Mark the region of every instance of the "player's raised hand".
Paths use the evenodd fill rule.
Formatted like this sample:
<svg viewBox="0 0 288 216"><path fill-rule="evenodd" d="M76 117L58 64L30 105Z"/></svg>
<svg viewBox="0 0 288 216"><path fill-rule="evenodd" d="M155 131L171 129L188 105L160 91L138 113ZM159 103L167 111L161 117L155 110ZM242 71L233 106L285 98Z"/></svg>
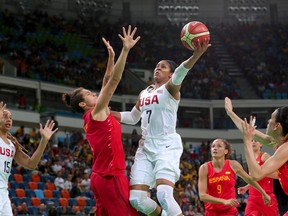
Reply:
<svg viewBox="0 0 288 216"><path fill-rule="evenodd" d="M131 25L129 25L127 30L124 28L126 27L122 27L123 32L123 36L120 34L118 34L119 38L121 39L123 43L123 47L125 50L129 50L139 41L141 37L139 36L138 36L134 39L135 34L137 30L137 27L135 27L132 31L131 27L132 29Z"/></svg>
<svg viewBox="0 0 288 216"><path fill-rule="evenodd" d="M47 120L47 121L44 128L43 129L41 122L40 125L40 132L42 139L46 139L47 141L50 140L51 137L57 130L58 132L58 128L57 128L54 130L52 130L55 124L53 120Z"/></svg>
<svg viewBox="0 0 288 216"><path fill-rule="evenodd" d="M115 53L113 47L111 46L109 41L108 41L103 37L102 36L102 40L106 47L109 55L109 58L114 58L115 57Z"/></svg>
<svg viewBox="0 0 288 216"><path fill-rule="evenodd" d="M246 117L245 119L244 117L244 122L243 120L242 124L243 140L246 145L250 145L252 140L253 140L253 138L255 134L255 128L253 118L253 116L250 116L250 120L248 124Z"/></svg>
<svg viewBox="0 0 288 216"><path fill-rule="evenodd" d="M227 114L233 112L233 106L230 98L226 97L225 98L225 109Z"/></svg>
<svg viewBox="0 0 288 216"><path fill-rule="evenodd" d="M195 45L194 53L193 55L201 56L211 45L212 44L210 44L208 39L204 39L204 40L202 43L199 39L194 43Z"/></svg>

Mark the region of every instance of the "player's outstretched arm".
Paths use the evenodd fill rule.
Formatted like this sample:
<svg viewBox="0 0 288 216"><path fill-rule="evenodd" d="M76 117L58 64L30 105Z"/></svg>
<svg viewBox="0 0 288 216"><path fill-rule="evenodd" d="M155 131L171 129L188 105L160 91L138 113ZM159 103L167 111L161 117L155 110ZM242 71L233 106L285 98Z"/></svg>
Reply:
<svg viewBox="0 0 288 216"><path fill-rule="evenodd" d="M176 98L178 97L176 96L179 92L181 87L181 85L187 74L190 69L192 69L192 68L198 60L206 51L211 45L208 40L206 40L201 44L199 40L198 42L192 56L186 60L181 63L175 70L171 78L167 84L166 83L166 87L170 94Z"/></svg>
<svg viewBox="0 0 288 216"><path fill-rule="evenodd" d="M102 88L106 85L110 78L114 70L114 65L115 53L112 46L111 46L109 41L108 41L104 38L102 38L102 40L106 47L109 55L108 58L106 69L102 84Z"/></svg>
<svg viewBox="0 0 288 216"><path fill-rule="evenodd" d="M121 112L111 111L113 115L116 119L122 123L132 125L136 125L134 124L138 123L141 118L140 105L140 96L139 94L136 105L133 107L131 111L123 111Z"/></svg>
<svg viewBox="0 0 288 216"><path fill-rule="evenodd" d="M44 129L40 123L40 129L41 139L39 144L36 150L31 157L24 152L23 153L22 148L19 148L19 149L16 153L14 158L17 163L25 168L33 170L34 169L36 169L46 147L48 142L53 134L59 129L57 128L53 130L52 130L54 126L55 125L53 120L48 120L46 123Z"/></svg>
<svg viewBox="0 0 288 216"><path fill-rule="evenodd" d="M139 36L134 39L137 30L136 26L132 31L131 26L132 25L129 25L127 31L123 26L122 30L123 32L123 36L119 34L118 37L122 40L123 46L123 47L114 67L114 72L113 70L112 75L107 84L101 89L96 106L94 107L92 115L95 117L99 112L104 110L106 113L106 109L108 109L108 105L120 81L121 80L125 65L128 54L131 48L140 40L140 36Z"/></svg>
<svg viewBox="0 0 288 216"><path fill-rule="evenodd" d="M243 132L242 127L242 123L244 122L233 110L233 106L230 98L226 97L225 98L225 109L227 114L233 122L238 129L242 132ZM255 130L255 134L253 138L262 144L270 147L274 147L273 146L272 138L258 130ZM254 121L256 120L255 118Z"/></svg>

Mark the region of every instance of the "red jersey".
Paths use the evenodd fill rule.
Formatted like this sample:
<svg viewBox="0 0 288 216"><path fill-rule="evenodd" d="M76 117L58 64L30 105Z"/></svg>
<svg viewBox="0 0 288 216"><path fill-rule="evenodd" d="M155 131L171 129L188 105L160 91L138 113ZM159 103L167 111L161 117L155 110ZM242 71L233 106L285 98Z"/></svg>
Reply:
<svg viewBox="0 0 288 216"><path fill-rule="evenodd" d="M285 194L288 195L288 160L286 163L281 166L278 170L278 175L280 183Z"/></svg>
<svg viewBox="0 0 288 216"><path fill-rule="evenodd" d="M259 185L265 190L267 194L271 194L274 193L273 179L268 177L264 177L264 178L258 181ZM262 194L256 189L250 185L249 191L249 195L251 196L255 196L262 197ZM263 152L262 151L256 159L257 162L260 166L264 164L264 163L261 158L263 154Z"/></svg>
<svg viewBox="0 0 288 216"><path fill-rule="evenodd" d="M102 121L96 121L92 119L91 115L92 109L85 112L82 118L84 119L84 129L86 133L86 137L88 141L92 151L93 157L93 162L92 171L102 176L110 176L118 174L123 174L126 167L125 159L122 141L122 132L120 123L110 113L106 120Z"/></svg>
<svg viewBox="0 0 288 216"><path fill-rule="evenodd" d="M236 183L236 175L235 173L230 166L230 160L225 160L225 163L223 169L219 172L215 172L214 167L213 169L212 161L208 162L207 163L208 167L207 182L207 194L218 198L229 199L236 199L235 185ZM226 206L223 204L213 204L205 202L204 204L207 211L226 211L232 209L232 207L230 206Z"/></svg>

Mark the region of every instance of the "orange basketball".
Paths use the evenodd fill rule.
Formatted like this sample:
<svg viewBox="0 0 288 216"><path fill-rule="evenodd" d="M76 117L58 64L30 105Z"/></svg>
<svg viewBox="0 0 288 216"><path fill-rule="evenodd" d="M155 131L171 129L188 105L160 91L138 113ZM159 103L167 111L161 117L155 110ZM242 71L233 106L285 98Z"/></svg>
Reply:
<svg viewBox="0 0 288 216"><path fill-rule="evenodd" d="M188 23L182 28L180 35L181 42L182 42L184 46L190 50L194 50L195 48L196 43L198 43L198 39L201 44L206 40L209 42L210 40L210 33L207 27L202 23L197 21L193 21Z"/></svg>

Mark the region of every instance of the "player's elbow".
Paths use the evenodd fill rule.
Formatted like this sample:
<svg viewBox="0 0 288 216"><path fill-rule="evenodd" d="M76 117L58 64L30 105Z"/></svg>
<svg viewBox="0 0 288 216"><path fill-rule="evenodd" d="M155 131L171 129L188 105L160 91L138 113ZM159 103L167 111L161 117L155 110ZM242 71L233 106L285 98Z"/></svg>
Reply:
<svg viewBox="0 0 288 216"><path fill-rule="evenodd" d="M38 163L30 159L28 163L26 164L25 168L30 170L34 170L38 168Z"/></svg>
<svg viewBox="0 0 288 216"><path fill-rule="evenodd" d="M253 175L252 177L252 181L258 181L262 179L262 176L258 175Z"/></svg>
<svg viewBox="0 0 288 216"><path fill-rule="evenodd" d="M199 193L199 197L201 201L205 201L206 199L206 194L204 193Z"/></svg>
<svg viewBox="0 0 288 216"><path fill-rule="evenodd" d="M260 180L260 176L256 174L250 174L249 178L247 179L247 183L251 184L253 182Z"/></svg>
<svg viewBox="0 0 288 216"><path fill-rule="evenodd" d="M38 168L37 164L30 164L26 167L25 168L30 170L34 170Z"/></svg>

